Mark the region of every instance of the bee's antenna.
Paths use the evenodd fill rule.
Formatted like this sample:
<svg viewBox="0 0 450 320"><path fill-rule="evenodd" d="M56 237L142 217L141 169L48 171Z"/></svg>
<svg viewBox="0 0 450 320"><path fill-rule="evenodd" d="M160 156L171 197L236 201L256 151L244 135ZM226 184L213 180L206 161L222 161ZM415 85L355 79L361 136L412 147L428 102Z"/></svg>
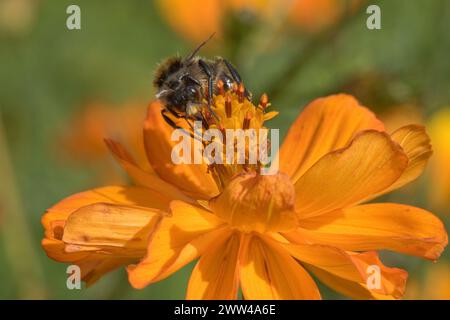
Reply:
<svg viewBox="0 0 450 320"><path fill-rule="evenodd" d="M207 44L214 36L217 33L215 32L213 33L195 49L185 60L185 61L189 61L188 62L193 59L203 46Z"/></svg>

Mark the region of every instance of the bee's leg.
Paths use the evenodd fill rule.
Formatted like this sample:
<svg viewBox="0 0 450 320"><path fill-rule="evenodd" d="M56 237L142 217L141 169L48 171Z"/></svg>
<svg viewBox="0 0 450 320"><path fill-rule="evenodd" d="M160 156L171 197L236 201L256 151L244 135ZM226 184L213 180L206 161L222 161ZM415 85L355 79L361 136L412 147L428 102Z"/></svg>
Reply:
<svg viewBox="0 0 450 320"><path fill-rule="evenodd" d="M184 118L190 127L192 129L193 133L186 131L186 129L176 125L169 117L165 114L168 110L164 109L162 111L161 109L161 114L164 120L174 129L180 129L184 131L189 134L192 138L200 141L202 140L195 136L195 131L191 123L184 117L180 115L172 110L169 110L170 113L174 115L177 118Z"/></svg>
<svg viewBox="0 0 450 320"><path fill-rule="evenodd" d="M223 58L223 62L224 62L234 81L238 84L242 83L242 81L241 77L238 72L234 67L228 60L224 59ZM245 87L245 95L248 100L251 100L251 94Z"/></svg>
<svg viewBox="0 0 450 320"><path fill-rule="evenodd" d="M238 84L240 84L242 81L241 77L237 71L229 61L225 59L223 59L223 61L225 64L228 70L233 78L234 81Z"/></svg>
<svg viewBox="0 0 450 320"><path fill-rule="evenodd" d="M189 122L188 118L184 118L186 123L187 123L192 131L192 133L190 133L191 137L200 141L202 141L202 139L197 137L198 136L197 132L196 132L194 127L190 121Z"/></svg>
<svg viewBox="0 0 450 320"><path fill-rule="evenodd" d="M209 125L207 120L202 112L200 112L198 113L194 116L195 120L196 121L200 121L202 122L202 126L206 128L207 131L209 129Z"/></svg>
<svg viewBox="0 0 450 320"><path fill-rule="evenodd" d="M190 117L182 117L184 118L186 122L189 126L194 134L201 137L201 133L198 133L195 129L194 125L191 123L199 120L201 121L197 116L191 117L193 116L188 116ZM204 122L202 121L202 125L204 125ZM192 122L188 121L191 120Z"/></svg>
<svg viewBox="0 0 450 320"><path fill-rule="evenodd" d="M162 109L161 112L161 114L166 123L170 125L172 128L176 129L180 129L180 127L175 124L166 114L167 110L166 109Z"/></svg>
<svg viewBox="0 0 450 320"><path fill-rule="evenodd" d="M184 118L187 123L191 129L193 133L194 134L190 133L190 134L192 138L197 140L201 142L204 146L205 144L204 140L203 142L201 131L200 133L197 132L192 124L189 120L188 118Z"/></svg>
<svg viewBox="0 0 450 320"><path fill-rule="evenodd" d="M201 59L198 62L203 71L206 75L208 79L208 109L211 113L216 119L217 121L221 121L220 120L211 107L212 103L213 89L213 80L212 73L208 65Z"/></svg>
<svg viewBox="0 0 450 320"><path fill-rule="evenodd" d="M185 117L184 119L191 129L193 133L194 134L190 133L190 136L194 139L202 143L203 146L206 147L205 142L204 140L203 142L203 138L202 136L200 132L200 134L196 132L194 127L190 121L189 123L189 119Z"/></svg>
<svg viewBox="0 0 450 320"><path fill-rule="evenodd" d="M194 127L191 122L188 122L190 121L186 118L184 118L186 123L188 124L191 129L194 133L195 134L196 133Z"/></svg>

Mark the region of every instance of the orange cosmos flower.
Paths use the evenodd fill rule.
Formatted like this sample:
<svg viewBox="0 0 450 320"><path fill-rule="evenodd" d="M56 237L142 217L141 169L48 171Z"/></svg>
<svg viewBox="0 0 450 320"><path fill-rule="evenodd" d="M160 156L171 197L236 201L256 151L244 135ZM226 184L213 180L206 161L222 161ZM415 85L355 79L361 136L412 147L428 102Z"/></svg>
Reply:
<svg viewBox="0 0 450 320"><path fill-rule="evenodd" d="M310 273L332 288L350 297L389 299L403 296L407 274L404 270L384 266L374 250L385 249L436 260L447 244L447 234L440 220L425 210L410 206L390 203L361 204L382 194L401 187L420 175L431 153L429 140L423 127L415 125L404 126L391 134L385 133L383 124L367 109L350 96L337 95L316 100L307 106L291 127L280 151L280 173L270 176L259 175L259 167L233 164L191 165L174 165L170 159L173 143L170 139L171 129L160 117L160 107L156 102L150 105L144 128L144 142L152 171L143 171L133 160L121 145L108 139L108 146L136 184L132 187L108 187L89 191L67 198L48 210L43 219L46 233L43 245L48 255L58 261L75 263L81 266L84 279L90 284L111 269L128 264L129 282L138 289L167 277L195 259L200 258L190 277L187 293L188 299L236 299L240 287L246 299L320 299L320 293ZM220 119L219 128L261 128L274 114L264 113L268 100L264 97L257 108L236 92L214 96L213 109ZM373 265L381 271L379 287L367 287Z"/></svg>

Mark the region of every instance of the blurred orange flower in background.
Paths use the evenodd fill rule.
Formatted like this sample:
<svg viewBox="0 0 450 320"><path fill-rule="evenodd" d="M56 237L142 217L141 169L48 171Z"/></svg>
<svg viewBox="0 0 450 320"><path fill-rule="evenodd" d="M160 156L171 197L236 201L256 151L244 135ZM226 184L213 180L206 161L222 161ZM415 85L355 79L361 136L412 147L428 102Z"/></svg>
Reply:
<svg viewBox="0 0 450 320"><path fill-rule="evenodd" d="M219 36L223 34L226 22L230 15L249 15L265 22L275 19L282 19L292 26L297 27L306 32L317 32L333 25L345 14L346 10L355 11L363 1L359 0L346 1L336 0L211 0L207 1L191 0L159 0L157 3L162 15L176 32L194 42L200 42L216 31Z"/></svg>
<svg viewBox="0 0 450 320"><path fill-rule="evenodd" d="M343 14L345 10L345 1L327 0L294 0L289 11L290 22L308 32L316 32L324 29L336 23Z"/></svg>
<svg viewBox="0 0 450 320"><path fill-rule="evenodd" d="M105 273L122 265L128 265L129 281L137 289L163 279L195 259L200 258L191 275L186 296L190 299L235 299L241 286L245 299L320 299L320 292L309 273L313 273L321 282L349 297L386 299L399 298L404 294L407 272L401 269L384 266L374 250L385 249L433 260L437 259L447 244L447 234L441 221L428 211L411 206L389 203L363 203L411 182L421 174L431 154L429 139L422 126L407 125L388 135L379 119L351 96L337 95L316 100L307 106L291 127L280 151L280 173L270 176L261 176L258 169L235 164L174 165L171 159L171 151L175 143L169 140L172 130L160 116L161 104L150 104L144 127L144 145L151 169L142 169L118 142L106 140L109 147L136 186L122 187L111 186L88 191L66 198L48 210L41 220L46 230L42 245L50 258L81 265L83 278L90 286ZM227 129L250 121L253 127L262 127L266 118L261 105L257 107L231 93L231 114L227 96L215 96L213 108ZM377 265L381 271L381 286L372 290L367 287L367 267Z"/></svg>
<svg viewBox="0 0 450 320"><path fill-rule="evenodd" d="M216 0L207 1L185 0L158 0L157 3L163 16L174 30L185 37L195 42L201 42L214 32L221 33L220 23L221 24L222 1Z"/></svg>
<svg viewBox="0 0 450 320"><path fill-rule="evenodd" d="M392 131L398 128L411 123L420 124L424 124L424 117L419 107L413 104L405 104L401 105L395 105L388 107L385 111L380 114L380 118L383 122L387 131Z"/></svg>
<svg viewBox="0 0 450 320"><path fill-rule="evenodd" d="M133 154L141 166L148 167L142 137L142 127L136 124L142 123L144 118L143 113L145 109L145 104L135 103L130 103L119 106L104 103L92 102L85 105L80 112L76 114L69 121L68 125L59 132L58 151L65 161L69 160L75 163L87 165L96 165L100 164L97 169L98 170L99 180L105 183L116 183L125 182L122 176L118 175L112 162L108 161L111 155L107 147L104 142L104 137L113 137L118 140L127 141Z"/></svg>
<svg viewBox="0 0 450 320"><path fill-rule="evenodd" d="M440 263L429 265L425 270L425 274L423 277L414 279L408 283L408 289L405 298L413 300L450 300L450 265L445 262L438 262Z"/></svg>
<svg viewBox="0 0 450 320"><path fill-rule="evenodd" d="M450 109L448 106L433 114L428 123L430 135L433 139L434 151L434 156L431 163L430 170L431 179L430 183L429 194L432 205L448 214L450 205Z"/></svg>
<svg viewBox="0 0 450 320"><path fill-rule="evenodd" d="M0 3L0 31L5 31L8 33L15 35L21 35L26 33L30 31L36 19L38 8L40 4L40 0L2 0Z"/></svg>

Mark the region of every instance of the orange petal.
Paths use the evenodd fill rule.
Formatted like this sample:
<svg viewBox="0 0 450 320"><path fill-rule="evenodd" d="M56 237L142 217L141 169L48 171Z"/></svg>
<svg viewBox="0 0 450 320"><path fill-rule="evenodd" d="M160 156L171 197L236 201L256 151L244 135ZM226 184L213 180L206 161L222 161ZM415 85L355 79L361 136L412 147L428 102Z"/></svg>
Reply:
<svg viewBox="0 0 450 320"><path fill-rule="evenodd" d="M351 281L361 282L365 280L365 274L360 272L353 261L351 256L346 252L340 249L331 246L312 244L301 244L285 243L281 246L286 249L293 257L302 262L313 265L335 275Z"/></svg>
<svg viewBox="0 0 450 320"><path fill-rule="evenodd" d="M43 247L48 257L56 261L66 263L71 263L82 260L89 257L90 253L86 252L71 252L69 253L65 251L65 243L61 240L56 239L52 238L44 238L41 242L42 247Z"/></svg>
<svg viewBox="0 0 450 320"><path fill-rule="evenodd" d="M130 187L110 186L90 190L67 197L50 208L47 211L43 216L41 221L45 229L45 235L49 238L58 238L53 234L61 231L65 221L70 214L79 209L85 206L101 202L105 203L131 205L162 209L168 208L170 199L161 194L145 188L137 187ZM62 221L62 224L57 225L57 221Z"/></svg>
<svg viewBox="0 0 450 320"><path fill-rule="evenodd" d="M343 279L332 274L322 269L315 267L311 265L305 265L306 269L314 274L319 280L321 282L326 285L330 288L346 296L354 299L365 300L370 300L374 299L379 300L391 300L396 299L390 295L382 295L375 292L369 290L365 284L355 282Z"/></svg>
<svg viewBox="0 0 450 320"><path fill-rule="evenodd" d="M129 276L129 280L133 287L138 288L142 288L153 282L161 280L168 276L196 258L211 247L213 247L230 236L231 232L230 228L224 226L223 222L211 213L201 208L179 201L174 201L171 203L172 217L164 218L154 236L149 243L147 250L147 256L136 266L128 267Z"/></svg>
<svg viewBox="0 0 450 320"><path fill-rule="evenodd" d="M302 228L285 235L289 240L296 241L306 239L314 243L333 245L342 249L352 251L361 251L385 249L422 257L434 260L438 258L448 243L447 233L442 222L435 216L429 212L419 208L405 205L385 203L362 205L307 219L301 221Z"/></svg>
<svg viewBox="0 0 450 320"><path fill-rule="evenodd" d="M209 199L218 194L218 188L212 176L207 173L207 164L174 164L171 158L172 148L178 143L175 141L171 141L171 135L173 130L163 119L160 113L162 107L159 102L154 102L149 105L147 117L144 127L144 143L149 161L154 169L161 178L182 190L196 199ZM199 150L194 151L199 153Z"/></svg>
<svg viewBox="0 0 450 320"><path fill-rule="evenodd" d="M406 169L396 182L386 189L381 193L371 197L372 198L366 200L366 201L399 188L417 179L423 172L428 161L432 154L432 149L430 143L430 139L427 134L424 127L419 125L409 125L396 130L391 136L391 138L400 145L408 157L409 161Z"/></svg>
<svg viewBox="0 0 450 320"><path fill-rule="evenodd" d="M104 255L100 255L90 254L89 257L80 261L75 263L75 264L79 266L81 270L81 280L85 282L87 287L92 286L96 282L104 275L118 268L135 262L135 259L131 259L128 257L109 257Z"/></svg>
<svg viewBox="0 0 450 320"><path fill-rule="evenodd" d="M240 274L242 291L245 298L249 300L262 299L320 299L320 293L314 281L298 262L297 262L280 246L274 243L269 243L255 236L248 236L246 245L243 245L240 257Z"/></svg>
<svg viewBox="0 0 450 320"><path fill-rule="evenodd" d="M280 112L275 111L272 111L264 113L264 121L268 121L276 117L279 113Z"/></svg>
<svg viewBox="0 0 450 320"><path fill-rule="evenodd" d="M148 239L163 215L161 211L154 209L139 207L135 207L102 203L98 203L81 208L69 216L65 224L62 241L66 243L66 251L72 252L83 251L93 251L101 253L109 253L117 256L141 258L145 255Z"/></svg>
<svg viewBox="0 0 450 320"><path fill-rule="evenodd" d="M386 188L396 181L404 171L408 162L408 158L397 144L393 143L386 133L374 131L366 131L359 134L348 147L331 153L322 158L299 179L295 185L296 189L296 209L301 219L312 217L328 212L353 205Z"/></svg>
<svg viewBox="0 0 450 320"><path fill-rule="evenodd" d="M91 286L100 279L103 275L120 267L135 262L136 258L124 257L119 257L91 252L66 252L65 247L66 247L65 243L60 240L44 238L42 241L42 245L49 257L54 260L61 262L73 264L79 266L81 270L81 280L85 282L87 287Z"/></svg>
<svg viewBox="0 0 450 320"><path fill-rule="evenodd" d="M358 132L371 129L376 130L383 131L385 126L377 119L373 113L366 108L361 106L352 96L341 94L318 99L314 101L307 106L296 120L289 130L280 151L280 171L284 172L292 177L292 181L296 181L315 163L323 156L333 151L344 147L348 145Z"/></svg>
<svg viewBox="0 0 450 320"><path fill-rule="evenodd" d="M373 273L373 267L375 266L379 268L381 279L380 284L380 288L370 289L374 292L383 295L390 295L397 299L401 298L404 295L408 274L405 270L397 268L386 267L380 260L377 253L373 251L369 252L359 253L349 253L350 256L355 265L365 277L364 278L364 284L366 284L368 279Z"/></svg>
<svg viewBox="0 0 450 320"><path fill-rule="evenodd" d="M236 233L228 239L214 250L210 250L201 256L191 275L186 295L187 299L205 299L209 300L214 299L226 300L237 299L239 283L238 268L238 256L240 244L240 236Z"/></svg>
<svg viewBox="0 0 450 320"><path fill-rule="evenodd" d="M96 281L106 272L122 265L134 262L135 258L131 259L122 257L116 258L115 256L100 254L93 252L66 252L66 245L62 240L64 234L64 230L67 218L74 212L83 207L91 205L95 203L104 202L115 204L119 204L145 206L162 209L168 207L169 199L148 189L137 187L126 187L110 186L91 190L72 195L49 208L42 218L42 223L45 230L45 237L42 241L42 245L47 255L56 261L75 264L80 266L82 275L82 279L90 285Z"/></svg>
<svg viewBox="0 0 450 320"><path fill-rule="evenodd" d="M127 173L132 180L136 185L148 188L155 192L161 193L171 199L184 200L182 201L192 202L192 200L181 192L177 187L168 183L160 178L153 172L148 172L138 166L133 158L121 144L110 139L105 139L106 144L115 158Z"/></svg>
<svg viewBox="0 0 450 320"><path fill-rule="evenodd" d="M321 245L310 244L280 244L295 258L303 262L324 270L329 273L347 280L365 284L368 278L371 274L369 267L376 266L379 268L381 276L380 287L373 290L374 292L385 295L391 295L399 299L403 295L405 287L407 275L405 271L400 269L387 267L380 261L376 252L354 253L344 251L334 247Z"/></svg>

